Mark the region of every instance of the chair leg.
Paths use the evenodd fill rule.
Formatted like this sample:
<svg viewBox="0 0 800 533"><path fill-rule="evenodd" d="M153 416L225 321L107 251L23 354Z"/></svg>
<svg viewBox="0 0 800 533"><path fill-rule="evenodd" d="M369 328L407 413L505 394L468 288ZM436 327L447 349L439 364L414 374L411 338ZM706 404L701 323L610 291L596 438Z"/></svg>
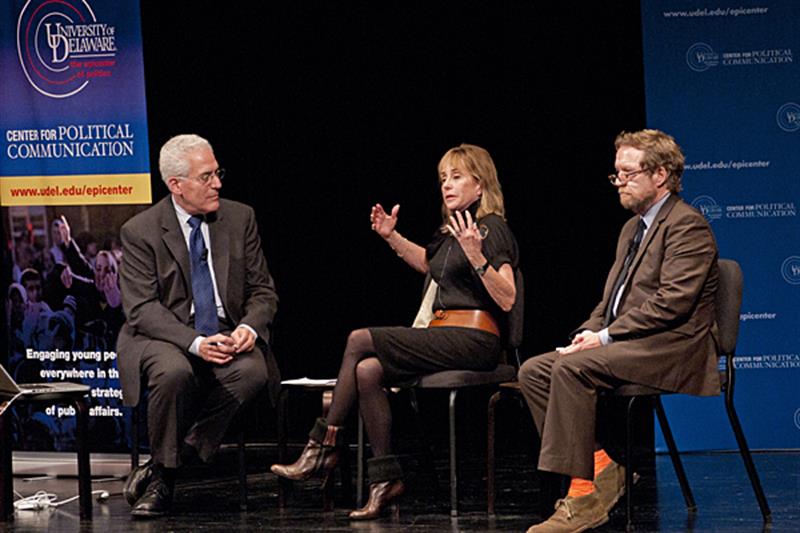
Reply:
<svg viewBox="0 0 800 533"><path fill-rule="evenodd" d="M141 405L132 406L131 417L132 430L131 453L131 472L139 466L140 458L140 452L139 448L140 438L140 413Z"/></svg>
<svg viewBox="0 0 800 533"><path fill-rule="evenodd" d="M688 511L695 512L697 507L684 469L662 404L660 397L656 396L654 400L654 405L661 429L666 442L676 475L678 478Z"/></svg>
<svg viewBox="0 0 800 533"><path fill-rule="evenodd" d="M495 499L496 495L495 482L495 415L496 405L502 396L502 391L497 391L489 398L487 413L487 512L490 516L495 514Z"/></svg>
<svg viewBox="0 0 800 533"><path fill-rule="evenodd" d="M450 489L451 509L450 513L452 517L458 516L458 497L457 493L458 483L457 475L456 434L456 408L457 389L451 389L449 397L449 412L450 454Z"/></svg>
<svg viewBox="0 0 800 533"><path fill-rule="evenodd" d="M632 514L633 508L632 503L633 481L633 471L634 461L632 456L633 452L632 439L632 410L636 397L634 396L629 399L627 407L626 416L625 447L626 487L625 496L626 500L625 504L626 514L626 531L632 531Z"/></svg>
<svg viewBox="0 0 800 533"><path fill-rule="evenodd" d="M322 486L323 508L323 512L332 512L334 509L334 498L333 496L335 484L335 476L333 472L324 480Z"/></svg>
<svg viewBox="0 0 800 533"><path fill-rule="evenodd" d="M349 444L342 449L338 466L341 478L341 487L342 501L349 506L352 502L353 493L351 463L351 456Z"/></svg>
<svg viewBox="0 0 800 533"><path fill-rule="evenodd" d="M12 518L13 514L13 478L10 419L10 412L8 418L4 413L0 418L0 523L5 522Z"/></svg>
<svg viewBox="0 0 800 533"><path fill-rule="evenodd" d="M78 465L79 498L80 516L81 519L91 519L92 513L91 477L90 456L87 442L89 409L86 398L75 399L74 405L77 411L76 426Z"/></svg>
<svg viewBox="0 0 800 533"><path fill-rule="evenodd" d="M365 462L365 446L364 423L359 410L358 417L358 422L357 435L358 443L357 447L356 500L356 507L359 508L363 506L364 486L365 470L364 466Z"/></svg>
<svg viewBox="0 0 800 533"><path fill-rule="evenodd" d="M436 474L436 469L433 458L433 447L427 439L425 429L423 424L418 402L416 392L413 388L408 389L410 404L414 412L417 429L417 433L422 444L425 452L423 456L423 471L430 473L434 484L434 488L438 489L439 485L438 477Z"/></svg>
<svg viewBox="0 0 800 533"><path fill-rule="evenodd" d="M288 414L288 389L284 388L279 394L278 407L277 433L278 455L278 464L286 464L287 458L287 436ZM285 479L279 476L278 479L278 507L282 510L286 505L287 495L291 488L291 481Z"/></svg>
<svg viewBox="0 0 800 533"><path fill-rule="evenodd" d="M239 507L240 511L247 512L247 479L246 456L245 434L244 429L241 429L237 436L238 473L239 489Z"/></svg>
<svg viewBox="0 0 800 533"><path fill-rule="evenodd" d="M334 506L335 472L332 472L326 479L322 486L323 506L323 512L333 512ZM326 390L322 392L321 403L322 418L327 418L328 413L333 400L333 390Z"/></svg>
<svg viewBox="0 0 800 533"><path fill-rule="evenodd" d="M747 443L733 403L733 392L732 387L727 387L725 393L725 402L727 414L739 448L743 460L764 521L766 523L772 523L771 512L761 485L759 476L756 470L749 447Z"/></svg>

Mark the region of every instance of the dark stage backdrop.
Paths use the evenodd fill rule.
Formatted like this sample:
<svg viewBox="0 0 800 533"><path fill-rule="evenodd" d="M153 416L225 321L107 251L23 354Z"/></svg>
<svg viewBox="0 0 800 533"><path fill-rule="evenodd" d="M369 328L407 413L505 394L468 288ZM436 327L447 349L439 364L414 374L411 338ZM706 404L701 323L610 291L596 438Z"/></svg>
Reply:
<svg viewBox="0 0 800 533"><path fill-rule="evenodd" d="M149 129L154 176L159 147L170 135L192 131L206 136L214 145L218 161L228 170L223 194L256 207L265 251L282 300L274 333L284 377L333 377L349 330L363 326L410 324L418 307L422 281L369 228L368 213L373 203L401 204L399 232L424 244L440 222L436 164L445 150L464 141L486 147L494 157L505 193L508 219L519 241L527 284L525 357L566 343L566 335L586 317L599 298L621 225L628 217L605 178L613 164L613 138L621 130L645 127L639 2L557 3L511 1L507 2L345 2L271 2L143 3L142 14ZM155 176L154 200L167 193Z"/></svg>

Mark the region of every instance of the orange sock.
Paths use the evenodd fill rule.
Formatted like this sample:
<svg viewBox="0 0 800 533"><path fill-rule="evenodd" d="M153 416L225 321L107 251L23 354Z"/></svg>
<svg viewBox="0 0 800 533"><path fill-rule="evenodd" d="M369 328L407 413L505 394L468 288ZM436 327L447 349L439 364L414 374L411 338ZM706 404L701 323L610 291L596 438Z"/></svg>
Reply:
<svg viewBox="0 0 800 533"><path fill-rule="evenodd" d="M575 498L578 497L585 496L592 493L595 487L593 482L594 481L572 477L571 480L567 496Z"/></svg>
<svg viewBox="0 0 800 533"><path fill-rule="evenodd" d="M594 477L596 478L600 472L613 462L611 459L603 449L601 449L594 452Z"/></svg>

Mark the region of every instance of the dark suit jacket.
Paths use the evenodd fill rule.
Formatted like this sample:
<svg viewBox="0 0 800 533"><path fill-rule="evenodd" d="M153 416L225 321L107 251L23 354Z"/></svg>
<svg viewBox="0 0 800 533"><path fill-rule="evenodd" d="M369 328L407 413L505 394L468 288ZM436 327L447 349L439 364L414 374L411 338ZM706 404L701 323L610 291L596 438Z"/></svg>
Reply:
<svg viewBox="0 0 800 533"><path fill-rule="evenodd" d="M177 345L189 358L188 349L198 334L189 324L192 299L190 262L188 249L169 195L149 209L131 218L120 230L124 253L120 273L123 304L126 319L118 338L118 362L125 405L138 404L141 373L140 360L154 338ZM235 325L246 323L258 333L258 344L266 356L271 397L276 398L280 383L280 375L272 353L268 348L269 328L277 309L278 298L262 251L254 211L248 206L221 198L219 211L208 220L211 251L218 290L227 318Z"/></svg>
<svg viewBox="0 0 800 533"><path fill-rule="evenodd" d="M627 284L618 308L617 318L609 326L609 334L615 342L606 348L612 373L615 377L665 390L700 395L718 394L720 389L717 362L717 349L714 299L718 284L717 247L710 227L702 215L673 193L660 209L632 263ZM626 255L629 243L635 234L639 215L630 219L622 229L617 246L616 259L607 278L602 300L579 330L589 329L596 332L602 329L605 310L612 295L612 287Z"/></svg>

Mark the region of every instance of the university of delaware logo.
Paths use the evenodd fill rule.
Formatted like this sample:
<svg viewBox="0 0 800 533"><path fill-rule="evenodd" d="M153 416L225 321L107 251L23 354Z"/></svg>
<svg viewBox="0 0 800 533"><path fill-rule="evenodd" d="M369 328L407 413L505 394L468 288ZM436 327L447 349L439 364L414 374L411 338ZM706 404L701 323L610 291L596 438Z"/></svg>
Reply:
<svg viewBox="0 0 800 533"><path fill-rule="evenodd" d="M17 47L20 64L26 78L39 93L52 98L66 98L79 93L95 78L110 77L116 62L116 28L97 19L89 3L85 0L28 0L20 12L17 24Z"/></svg>
<svg viewBox="0 0 800 533"><path fill-rule="evenodd" d="M686 52L686 61L689 68L697 72L702 72L707 70L712 67L716 67L719 63L719 55L713 50L711 46L705 43L699 42L692 45Z"/></svg>
<svg viewBox="0 0 800 533"><path fill-rule="evenodd" d="M793 102L788 102L779 108L776 114L776 121L781 129L787 132L794 132L800 130L800 105Z"/></svg>
<svg viewBox="0 0 800 533"><path fill-rule="evenodd" d="M691 206L698 210L709 222L720 219L722 216L722 209L713 198L707 195L702 195L697 197L691 202Z"/></svg>
<svg viewBox="0 0 800 533"><path fill-rule="evenodd" d="M784 260L781 266L781 274L786 282L792 285L800 285L800 257L796 256L790 256Z"/></svg>

